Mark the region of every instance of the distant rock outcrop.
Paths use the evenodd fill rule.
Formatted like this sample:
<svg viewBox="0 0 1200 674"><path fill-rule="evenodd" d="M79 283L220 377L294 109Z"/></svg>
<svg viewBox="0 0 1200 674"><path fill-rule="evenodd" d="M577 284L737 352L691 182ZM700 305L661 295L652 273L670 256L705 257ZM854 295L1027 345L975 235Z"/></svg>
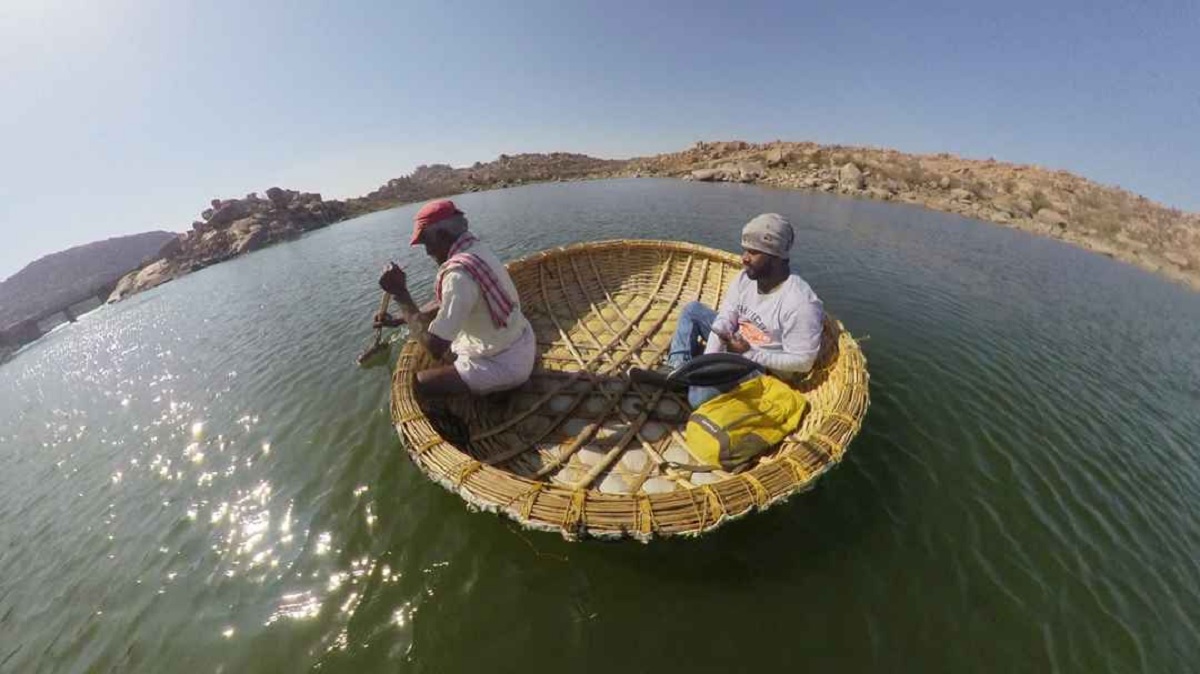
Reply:
<svg viewBox="0 0 1200 674"><path fill-rule="evenodd" d="M159 259L125 277L109 299L116 300L206 266L295 236L338 220L404 204L457 194L540 182L654 176L709 182L734 182L838 193L855 197L905 202L997 223L1056 238L1114 257L1200 288L1200 216L1165 207L1122 189L1102 186L1069 173L994 161L962 159L948 154L912 155L891 150L810 143L700 142L684 151L626 160L608 160L568 153L501 155L496 161L459 168L438 164L418 167L412 174L394 178L367 195L345 201L323 201L319 195L271 187L262 198L253 193L242 199L214 200L188 232L166 245Z"/></svg>
<svg viewBox="0 0 1200 674"><path fill-rule="evenodd" d="M948 154L914 155L886 149L785 142L758 144L727 141L698 143L685 151L629 160L621 175L673 177L708 182L749 182L778 187L835 192L856 197L900 201L981 219L1059 239L1139 266L1200 289L1200 215L1165 207L1123 189L1099 185L1068 172L987 160L964 159ZM755 166L755 171L738 170L744 166Z"/></svg>
<svg viewBox="0 0 1200 674"><path fill-rule="evenodd" d="M347 207L355 215L409 203L462 193L502 188L540 182L581 180L614 177L626 166L627 161L598 159L586 155L567 153L501 155L496 161L485 163L477 162L470 167L456 168L441 164L419 166L412 174L393 179L363 197L347 200Z"/></svg>
<svg viewBox="0 0 1200 674"><path fill-rule="evenodd" d="M254 192L241 199L214 199L198 221L193 222L190 231L180 234L164 247L160 258L123 277L108 298L110 302L156 286L196 270L280 241L292 239L308 231L329 225L346 217L348 212L342 201L324 201L319 194L300 192L273 187L267 190L267 199L262 199Z"/></svg>
<svg viewBox="0 0 1200 674"><path fill-rule="evenodd" d="M853 162L848 162L841 167L839 171L838 182L840 188L844 191L855 191L865 189L865 179L861 170Z"/></svg>
<svg viewBox="0 0 1200 674"><path fill-rule="evenodd" d="M134 235L117 237L72 248L39 258L0 284L0 342L23 343L28 336L37 337L37 330L19 329L22 323L35 322L85 300L106 294L122 276L159 256L164 245L173 240L175 235L164 231L153 231Z"/></svg>
<svg viewBox="0 0 1200 674"><path fill-rule="evenodd" d="M213 199L187 232L179 235L164 247L161 256L123 277L108 299L116 301L205 267L297 236L346 218L408 203L461 193L500 188L537 182L613 177L626 165L625 161L598 159L579 154L552 153L540 154L501 155L496 161L458 169L442 164L420 166L410 175L393 179L365 196L345 201L324 201L320 195L273 187L265 190L265 199L252 192L242 199Z"/></svg>
<svg viewBox="0 0 1200 674"><path fill-rule="evenodd" d="M38 339L50 326L63 321L73 321L78 312L94 308L109 292L122 275L156 257L165 242L171 241L175 236L168 232L155 231L86 244L40 258L0 284L0 362L4 362L23 345Z"/></svg>

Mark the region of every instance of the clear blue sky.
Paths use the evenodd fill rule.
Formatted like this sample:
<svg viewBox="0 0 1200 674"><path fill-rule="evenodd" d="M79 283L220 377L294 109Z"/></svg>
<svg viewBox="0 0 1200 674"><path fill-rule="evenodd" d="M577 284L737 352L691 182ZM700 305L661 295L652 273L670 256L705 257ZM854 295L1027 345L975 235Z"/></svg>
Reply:
<svg viewBox="0 0 1200 674"><path fill-rule="evenodd" d="M276 185L339 197L359 195L424 163L466 164L508 152L565 150L615 158L682 149L699 139L797 140L882 146L917 152L942 151L1064 168L1192 211L1200 206L1200 3L1095 1L975 3L829 2L485 2L243 2L3 0L0 4L0 226L0 278L46 253L110 236L154 229L185 230L212 197L234 197Z"/></svg>

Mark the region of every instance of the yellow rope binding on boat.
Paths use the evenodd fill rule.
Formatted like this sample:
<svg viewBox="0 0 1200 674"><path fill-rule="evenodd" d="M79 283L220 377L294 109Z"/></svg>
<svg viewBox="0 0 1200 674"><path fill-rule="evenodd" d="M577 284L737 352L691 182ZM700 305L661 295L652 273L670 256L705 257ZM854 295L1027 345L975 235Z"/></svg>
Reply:
<svg viewBox="0 0 1200 674"><path fill-rule="evenodd" d="M528 520L538 496L545 483L536 483L528 490L515 497L514 500L524 500L521 507L521 518Z"/></svg>
<svg viewBox="0 0 1200 674"><path fill-rule="evenodd" d="M745 482L750 492L753 503L758 508L762 508L768 504L769 500L769 493L762 483L747 471L740 476Z"/></svg>
<svg viewBox="0 0 1200 674"><path fill-rule="evenodd" d="M794 480L798 485L806 482L810 474L808 470L803 467L793 454L795 452L789 452L782 457L783 461L791 468L794 474Z"/></svg>
<svg viewBox="0 0 1200 674"><path fill-rule="evenodd" d="M436 436L415 447L415 453L419 456L423 455L434 447L442 443L443 441L441 437Z"/></svg>
<svg viewBox="0 0 1200 674"><path fill-rule="evenodd" d="M585 487L574 491L571 496L571 501L562 518L561 525L564 530L578 533L586 528L585 507L586 497L587 491Z"/></svg>
<svg viewBox="0 0 1200 674"><path fill-rule="evenodd" d="M645 535L652 534L655 526L653 516L653 509L649 497L643 494L638 498L638 511L636 516L635 527L638 532Z"/></svg>
<svg viewBox="0 0 1200 674"><path fill-rule="evenodd" d="M454 470L455 476L454 480L457 487L461 487L465 480L482 467L481 463L474 459L467 459L455 466Z"/></svg>
<svg viewBox="0 0 1200 674"><path fill-rule="evenodd" d="M711 485L705 484L702 488L705 493L708 504L710 508L714 524L727 512L722 501Z"/></svg>

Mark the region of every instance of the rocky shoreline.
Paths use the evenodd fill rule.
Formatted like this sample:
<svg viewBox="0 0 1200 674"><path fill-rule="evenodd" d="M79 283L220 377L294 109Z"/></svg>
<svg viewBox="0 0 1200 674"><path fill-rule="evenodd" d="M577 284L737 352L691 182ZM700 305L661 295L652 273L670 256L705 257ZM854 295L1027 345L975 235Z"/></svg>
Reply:
<svg viewBox="0 0 1200 674"><path fill-rule="evenodd" d="M495 161L457 169L444 165L420 166L413 174L394 179L363 197L346 200L323 200L320 194L271 187L264 198L252 193L241 199L214 199L191 228L164 246L157 259L123 277L108 298L108 302L115 302L211 265L283 241L294 239L305 233L349 218L414 202L466 192L488 190L539 182L615 177L628 162L621 160L604 160L571 153L503 155Z"/></svg>
<svg viewBox="0 0 1200 674"><path fill-rule="evenodd" d="M166 245L156 260L122 278L108 301L117 301L196 270L348 218L405 204L451 195L533 183L628 177L667 177L698 181L751 183L793 189L806 189L856 197L908 203L987 221L1054 238L1136 265L1200 291L1200 215L1165 207L1122 189L1100 185L1070 173L996 161L963 159L949 154L915 155L885 149L787 142L758 144L732 141L699 143L681 152L623 160L607 160L569 153L502 155L495 161L458 169L445 165L422 166L409 175L393 179L367 195L343 201L322 199L320 195L271 187L264 198L252 193L241 199L215 200L191 229Z"/></svg>
<svg viewBox="0 0 1200 674"><path fill-rule="evenodd" d="M987 160L963 159L949 154L915 155L884 149L783 142L757 144L734 141L697 144L686 151L631 160L626 174L676 177L687 180L741 182L908 203L1000 224L1064 241L1130 263L1200 291L1200 214L1168 208L1123 189L1103 186L1065 171Z"/></svg>
<svg viewBox="0 0 1200 674"><path fill-rule="evenodd" d="M308 231L345 219L349 211L341 201L325 201L317 193L305 193L273 187L266 191L265 199L252 192L242 199L213 199L209 208L203 211L201 219L193 222L190 230L179 235L162 248L157 259L123 277L108 298L108 302L114 302L200 269L281 241L293 239Z"/></svg>

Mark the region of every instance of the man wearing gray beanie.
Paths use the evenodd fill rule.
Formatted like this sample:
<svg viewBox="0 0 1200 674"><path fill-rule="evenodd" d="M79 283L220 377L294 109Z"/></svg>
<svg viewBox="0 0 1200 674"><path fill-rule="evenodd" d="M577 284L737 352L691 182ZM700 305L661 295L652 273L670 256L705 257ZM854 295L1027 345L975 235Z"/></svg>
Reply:
<svg viewBox="0 0 1200 674"><path fill-rule="evenodd" d="M684 306L670 348L667 364L675 370L702 353L729 352L739 354L785 379L810 370L819 353L824 315L822 302L804 280L790 269L789 260L795 237L794 229L782 215L767 212L754 218L742 228L741 238L743 271L730 283L718 312L697 301ZM719 387L691 386L687 394L694 409L723 391Z"/></svg>

